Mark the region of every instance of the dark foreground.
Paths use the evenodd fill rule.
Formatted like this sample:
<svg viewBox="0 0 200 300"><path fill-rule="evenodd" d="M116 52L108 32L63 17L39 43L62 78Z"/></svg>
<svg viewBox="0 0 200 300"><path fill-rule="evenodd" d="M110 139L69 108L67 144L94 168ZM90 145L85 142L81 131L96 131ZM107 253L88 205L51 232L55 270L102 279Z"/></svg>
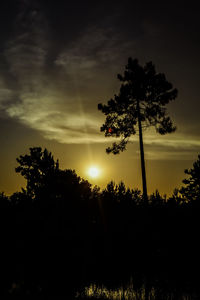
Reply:
<svg viewBox="0 0 200 300"><path fill-rule="evenodd" d="M136 207L123 217L123 210L113 210L109 217L95 219L91 218L82 210L76 210L76 214L63 215L63 211L56 211L55 207L41 215L41 209L31 207L6 208L1 215L1 273L2 277L0 294L5 296L9 295L20 296L28 295L41 296L68 297L68 299L93 299L112 299L114 294L117 299L134 299L133 295L139 295L135 299L200 299L199 258L200 249L199 242L199 210L181 207L175 208L146 208ZM187 295L193 298L182 298Z"/></svg>
<svg viewBox="0 0 200 300"><path fill-rule="evenodd" d="M30 148L31 155L20 156L17 160L19 167L15 170L27 179L27 185L25 189L8 197L0 193L0 233L1 245L0 268L1 279L0 284L0 296L18 296L63 297L70 299L91 297L96 298L119 299L167 299L183 300L200 299L200 284L199 280L200 256L199 230L200 226L200 187L199 183L200 165L200 159L187 174L191 174L191 180L185 180L186 187L179 192L174 193L171 198L161 197L158 192L148 197L148 203L144 202L140 191L127 189L123 183L116 185L111 182L102 192L96 187L92 188L88 181L82 179L76 175L75 171L59 169L59 163L55 162L52 155L46 149L42 152L41 148Z"/></svg>

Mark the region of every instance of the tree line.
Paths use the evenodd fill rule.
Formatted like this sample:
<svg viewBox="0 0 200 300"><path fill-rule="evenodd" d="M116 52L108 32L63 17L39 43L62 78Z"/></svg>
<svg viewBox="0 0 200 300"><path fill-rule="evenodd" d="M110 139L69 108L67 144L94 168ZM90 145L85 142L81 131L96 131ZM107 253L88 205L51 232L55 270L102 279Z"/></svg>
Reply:
<svg viewBox="0 0 200 300"><path fill-rule="evenodd" d="M59 166L59 160L55 161L51 152L40 147L30 148L29 154L21 155L17 160L16 172L20 173L26 180L26 187L10 196L0 193L0 200L1 241L2 249L1 261L3 278L0 292L4 295L22 295L26 294L43 295L51 295L66 294L66 285L73 295L78 284L85 280L89 274L105 274L105 267L112 266L112 270L125 268L125 272L133 267L148 269L175 265L186 269L193 265L198 266L199 251L198 234L199 223L200 167L200 155L191 169L184 170L188 178L183 180L184 186L174 191L171 197L161 196L158 191L149 196L147 206L140 190L127 188L123 182L117 184L110 182L105 189L101 190L96 186L92 186L88 181L78 176L74 170L62 170Z"/></svg>

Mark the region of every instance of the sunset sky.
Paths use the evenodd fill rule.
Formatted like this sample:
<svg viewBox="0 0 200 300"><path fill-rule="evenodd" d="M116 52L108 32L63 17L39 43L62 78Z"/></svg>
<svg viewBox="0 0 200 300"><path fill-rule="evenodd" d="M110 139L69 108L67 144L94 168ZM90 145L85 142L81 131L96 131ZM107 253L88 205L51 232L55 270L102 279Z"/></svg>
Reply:
<svg viewBox="0 0 200 300"><path fill-rule="evenodd" d="M52 152L55 159L59 159L61 169L75 169L78 175L103 188L111 179L117 183L122 180L131 188L141 188L141 177L138 135L134 136L126 151L116 156L106 154L105 148L112 143L112 138L105 138L99 129L106 117L96 108L98 103L105 103L119 91L120 84L116 75L123 72L128 57L137 58L142 65L149 61L154 63L157 71L165 73L166 77L179 91L178 98L168 106L168 111L177 128L175 133L163 136L156 134L153 128L144 132L144 141L147 175L148 192L150 193L158 189L161 193L170 195L175 187L179 187L185 177L184 169L191 167L200 152L200 120L199 116L200 106L199 94L200 80L199 72L200 66L200 23L198 1L112 1L97 1L13 0L2 0L0 6L0 159L1 163L0 174L0 191L10 194L20 189L24 182L20 175L15 173L16 159L19 155L28 153L29 147L40 146ZM97 166L100 171L99 176L90 179L88 172L89 166Z"/></svg>

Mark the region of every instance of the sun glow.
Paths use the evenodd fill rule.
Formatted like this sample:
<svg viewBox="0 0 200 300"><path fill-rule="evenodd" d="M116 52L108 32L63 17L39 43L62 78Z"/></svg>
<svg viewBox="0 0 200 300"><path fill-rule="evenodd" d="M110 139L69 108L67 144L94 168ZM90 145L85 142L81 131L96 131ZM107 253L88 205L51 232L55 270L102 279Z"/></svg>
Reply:
<svg viewBox="0 0 200 300"><path fill-rule="evenodd" d="M94 178L99 177L100 172L98 168L94 166L93 166L89 168L88 173L90 177Z"/></svg>

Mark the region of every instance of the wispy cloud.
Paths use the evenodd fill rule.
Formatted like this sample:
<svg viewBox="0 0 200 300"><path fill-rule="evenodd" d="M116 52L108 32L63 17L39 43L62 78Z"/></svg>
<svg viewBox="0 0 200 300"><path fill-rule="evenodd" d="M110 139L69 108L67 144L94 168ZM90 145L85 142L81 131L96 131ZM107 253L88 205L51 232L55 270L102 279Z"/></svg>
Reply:
<svg viewBox="0 0 200 300"><path fill-rule="evenodd" d="M88 70L93 71L96 67L104 68L105 66L112 65L111 63L115 62L122 57L122 53L126 54L126 53L130 48L130 46L133 46L133 42L127 42L125 39L110 28L101 28L93 26L86 29L82 34L82 35L72 42L70 46L63 50L58 57L55 63L58 65L62 65L66 70L68 72L73 72L73 70L79 70L79 72L88 71ZM94 76L94 73L91 72L90 76Z"/></svg>
<svg viewBox="0 0 200 300"><path fill-rule="evenodd" d="M7 102L4 108L6 113L12 118L16 118L25 125L37 130L45 137L49 139L53 139L63 143L81 143L104 142L105 138L99 133L99 128L101 124L100 118L97 115L97 102L92 104L91 97L95 97L102 88L101 82L106 82L105 78L105 66L112 65L112 61L120 54L115 51L120 39L110 32L103 29L91 28L87 29L82 35L75 40L58 55L54 65L54 75L59 77L60 83L56 84L56 78L51 78L46 70L46 57L48 50L48 41L46 41L44 26L41 26L44 22L39 12L35 10L30 10L28 16L26 6L24 1L24 15L21 11L17 18L18 29L15 39L9 42L6 49L5 54L8 64L10 74L15 78L16 82L15 90L11 88L2 87L1 97L8 98L15 93L16 97L16 101L12 103ZM127 47L125 43L121 50Z"/></svg>
<svg viewBox="0 0 200 300"><path fill-rule="evenodd" d="M134 55L134 49L136 41L127 42L123 36L110 28L91 26L83 30L81 35L77 36L65 46L51 65L51 70L47 69L48 44L48 26L40 10L28 1L21 1L23 7L16 19L16 27L15 38L7 43L4 55L8 64L8 71L15 82L14 86L7 85L3 79L4 74L0 74L0 107L9 117L14 118L25 125L39 131L45 138L68 144L99 143L112 143L112 139L105 138L99 130L104 118L97 110L97 103L107 101L113 94L116 83L112 87L110 78L120 71L119 66L124 64L124 58L130 54ZM170 153L174 151L178 155L187 155L189 150L196 151L200 144L194 137L186 139L184 134L178 132L173 135L162 137L148 133L145 137L145 143L147 147L147 156L151 159L160 158L159 151L164 151L163 144L166 150L165 156L171 157ZM154 34L154 27L150 32ZM132 141L137 140L137 135Z"/></svg>

